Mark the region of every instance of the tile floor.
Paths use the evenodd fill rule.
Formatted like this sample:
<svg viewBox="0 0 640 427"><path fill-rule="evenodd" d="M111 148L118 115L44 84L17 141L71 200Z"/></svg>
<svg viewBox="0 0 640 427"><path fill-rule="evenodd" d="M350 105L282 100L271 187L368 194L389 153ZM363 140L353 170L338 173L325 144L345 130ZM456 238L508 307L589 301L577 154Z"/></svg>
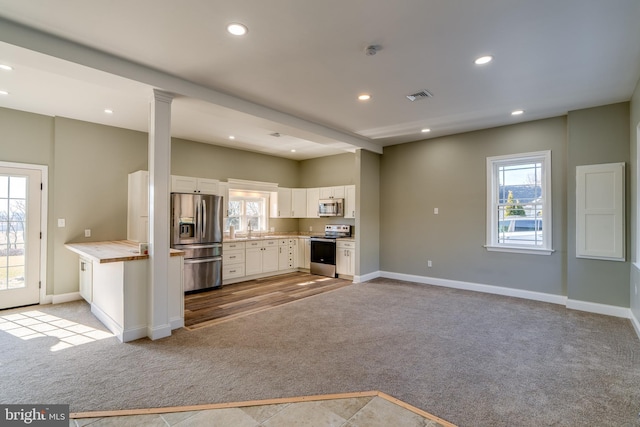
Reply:
<svg viewBox="0 0 640 427"><path fill-rule="evenodd" d="M389 426L418 427L443 427L452 425L445 422L444 424L421 415L380 396L367 396L365 397L341 398L336 399L237 407L157 414L118 416L94 418L70 419L70 427L97 426L152 427L205 427L217 426L250 427L332 426L351 427L385 427Z"/></svg>

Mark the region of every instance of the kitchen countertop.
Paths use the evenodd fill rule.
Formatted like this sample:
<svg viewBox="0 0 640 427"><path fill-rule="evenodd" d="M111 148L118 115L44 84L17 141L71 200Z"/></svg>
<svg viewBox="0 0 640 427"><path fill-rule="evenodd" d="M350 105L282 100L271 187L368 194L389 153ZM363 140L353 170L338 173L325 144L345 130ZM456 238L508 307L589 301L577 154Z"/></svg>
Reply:
<svg viewBox="0 0 640 427"><path fill-rule="evenodd" d="M78 254L100 263L104 263L129 261L149 259L149 255L139 254L139 243L126 240L119 241L107 241L97 242L75 243L69 243L65 244L66 248ZM170 249L170 256L184 256L184 251Z"/></svg>
<svg viewBox="0 0 640 427"><path fill-rule="evenodd" d="M293 239L300 238L305 238L318 237L323 238L325 234L320 234L308 235L310 234L299 235L275 235L253 236L251 238L245 237L237 237L233 239L229 239L228 237L223 237L223 243L228 242L241 242L259 240L286 239L293 238ZM355 241L355 236L347 237L338 238L338 240L348 240Z"/></svg>

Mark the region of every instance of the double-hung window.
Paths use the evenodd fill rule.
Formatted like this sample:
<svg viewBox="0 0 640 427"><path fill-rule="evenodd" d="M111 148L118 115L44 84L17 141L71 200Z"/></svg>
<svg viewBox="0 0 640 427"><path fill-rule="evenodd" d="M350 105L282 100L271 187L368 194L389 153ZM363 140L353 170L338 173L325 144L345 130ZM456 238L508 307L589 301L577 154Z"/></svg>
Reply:
<svg viewBox="0 0 640 427"><path fill-rule="evenodd" d="M551 151L545 151L512 155L487 157L487 213L486 248L491 251L496 251L541 254L548 255L552 253L551 164Z"/></svg>
<svg viewBox="0 0 640 427"><path fill-rule="evenodd" d="M233 225L236 231L243 232L250 231L267 231L268 227L268 221L267 208L269 205L269 200L268 195L258 192L235 191L231 190L229 194L228 212L228 216L224 231L229 231L230 226Z"/></svg>

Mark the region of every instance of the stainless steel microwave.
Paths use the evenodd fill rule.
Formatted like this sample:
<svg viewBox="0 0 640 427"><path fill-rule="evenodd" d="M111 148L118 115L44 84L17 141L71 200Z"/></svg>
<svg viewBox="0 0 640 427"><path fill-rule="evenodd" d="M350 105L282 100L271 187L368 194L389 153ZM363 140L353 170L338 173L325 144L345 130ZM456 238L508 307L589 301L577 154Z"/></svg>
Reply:
<svg viewBox="0 0 640 427"><path fill-rule="evenodd" d="M319 200L318 213L319 217L339 217L344 216L344 209L343 211L344 203L344 199L340 198L333 198L329 199L323 199Z"/></svg>

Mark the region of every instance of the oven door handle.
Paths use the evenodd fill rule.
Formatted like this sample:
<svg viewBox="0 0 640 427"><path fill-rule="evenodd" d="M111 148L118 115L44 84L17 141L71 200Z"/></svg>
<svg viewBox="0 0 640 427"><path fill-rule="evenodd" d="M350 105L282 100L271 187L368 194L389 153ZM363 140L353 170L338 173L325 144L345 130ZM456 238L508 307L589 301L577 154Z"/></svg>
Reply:
<svg viewBox="0 0 640 427"><path fill-rule="evenodd" d="M315 238L313 238L312 237L311 242L317 241L318 242L324 242L335 243L335 239L316 238Z"/></svg>

